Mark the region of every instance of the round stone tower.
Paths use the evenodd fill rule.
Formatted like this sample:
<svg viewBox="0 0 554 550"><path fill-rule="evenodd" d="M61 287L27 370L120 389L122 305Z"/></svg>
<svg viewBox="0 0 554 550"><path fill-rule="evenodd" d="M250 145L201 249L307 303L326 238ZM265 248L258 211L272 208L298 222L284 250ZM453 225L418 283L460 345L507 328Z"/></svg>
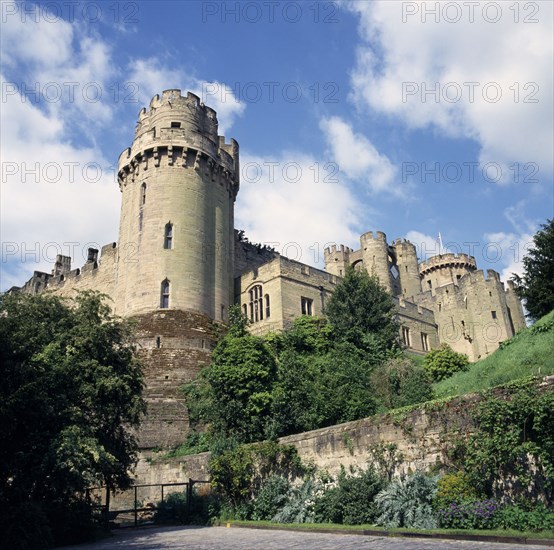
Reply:
<svg viewBox="0 0 554 550"><path fill-rule="evenodd" d="M377 230L375 237L371 231L365 233L360 237L361 249L363 264L368 273L377 275L382 286L390 293L394 295L395 282L395 278L398 278L398 271L390 270L394 263L387 243L386 236L383 232Z"/></svg>
<svg viewBox="0 0 554 550"><path fill-rule="evenodd" d="M400 291L403 296L407 298L413 297L421 292L421 287L418 262L416 248L410 241L403 239L397 239L394 245L396 253L397 267L399 272L400 284Z"/></svg>
<svg viewBox="0 0 554 550"><path fill-rule="evenodd" d="M476 270L476 263L474 258L465 254L456 254L449 253L431 257L427 261L420 263L420 275L422 290L426 291L430 290L434 294L436 288L450 284L458 285L458 281L464 276Z"/></svg>
<svg viewBox="0 0 554 550"><path fill-rule="evenodd" d="M218 124L215 111L201 103L196 95L181 96L180 90L167 90L151 99L149 109L140 111L132 146L119 156L118 179L122 197L115 299L115 313L138 320L137 335L145 370L147 413L139 434L140 448L170 448L182 443L189 428L187 408L179 388L186 382L194 379L203 366L208 364L216 339L213 329L214 321L226 320L233 297L234 227L234 203L239 187L239 149L236 140L225 144L225 138L218 136Z"/></svg>
<svg viewBox="0 0 554 550"><path fill-rule="evenodd" d="M118 180L122 195L122 202L119 237L119 261L116 312L127 316L160 309L181 309L204 313L213 319L224 320L233 297L233 239L234 231L233 206L239 187L239 164L238 143L232 139L229 145L218 134L218 124L215 111L201 103L198 97L190 93L185 97L177 90L165 90L161 98L157 95L151 100L149 108L140 111L132 146L120 155L118 165Z"/></svg>

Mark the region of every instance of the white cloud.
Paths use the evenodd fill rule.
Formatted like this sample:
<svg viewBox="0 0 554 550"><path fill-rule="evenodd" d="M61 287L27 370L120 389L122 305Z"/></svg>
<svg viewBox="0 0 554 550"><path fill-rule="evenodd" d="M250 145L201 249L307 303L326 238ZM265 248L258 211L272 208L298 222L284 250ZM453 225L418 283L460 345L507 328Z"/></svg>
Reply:
<svg viewBox="0 0 554 550"><path fill-rule="evenodd" d="M130 64L130 80L138 85L140 105L148 105L152 97L157 94L161 94L163 90L176 88L181 89L183 93L190 91L200 97L202 101L214 109L217 113L219 125L219 134L224 135L231 128L236 118L242 115L246 106L236 98L231 88L225 84L215 81L210 82L193 77L178 69L172 69L161 64L158 58L143 58L133 60Z"/></svg>
<svg viewBox="0 0 554 550"><path fill-rule="evenodd" d="M251 241L269 244L286 256L311 265L323 266L323 249L331 244L357 245L359 237L358 227L361 214L359 206L350 192L326 166L325 162L301 153L283 152L274 158L262 158L243 153L241 160L241 188L235 210L236 227L244 230Z"/></svg>
<svg viewBox="0 0 554 550"><path fill-rule="evenodd" d="M86 248L116 240L120 193L112 170L97 148L73 146L65 137L63 123L52 114L46 114L37 107L21 100L19 95L9 97L2 114L2 166L1 191L2 251L2 291L13 285L20 285L36 270L50 271L56 254L73 255L75 267L85 262Z"/></svg>
<svg viewBox="0 0 554 550"><path fill-rule="evenodd" d="M359 109L369 108L398 118L411 128L434 127L447 136L471 138L480 145L479 162L483 165L489 162L498 163L503 169L502 184L510 179L508 165L514 162L536 162L542 172L552 173L552 74L553 48L551 23L553 5L549 2L519 4L520 22L514 23L515 4L501 3L501 20L494 24L486 20L494 17L492 11L483 17L481 5L475 8L474 23L469 22L468 3L452 3L447 18L454 19L456 4L463 15L457 23L450 23L444 20L444 3L375 1L371 2L347 2L348 8L359 15L363 43L359 46L357 64L352 74L352 98ZM535 23L525 23L524 19L529 16L527 4L541 5ZM440 5L440 23L435 23L433 15L427 14L426 22L422 22L422 12ZM402 11L408 5L418 10L416 15L402 17ZM433 92L425 96L425 89L433 91L437 84L439 93L437 103ZM471 82L476 82L474 100L470 101ZM494 103L497 89L503 95Z"/></svg>
<svg viewBox="0 0 554 550"><path fill-rule="evenodd" d="M372 192L387 192L397 195L402 195L401 190L395 184L396 168L385 155L381 155L368 138L361 134L355 133L350 125L337 116L321 119L320 127L324 133L333 156L341 171L350 179L362 182L368 186Z"/></svg>
<svg viewBox="0 0 554 550"><path fill-rule="evenodd" d="M442 234L441 237L442 243L439 245L439 235L431 236L415 230L410 230L405 237L408 240L415 246L417 255L420 261L426 261L431 257L443 253L460 252L457 247L449 247L447 242L444 242Z"/></svg>

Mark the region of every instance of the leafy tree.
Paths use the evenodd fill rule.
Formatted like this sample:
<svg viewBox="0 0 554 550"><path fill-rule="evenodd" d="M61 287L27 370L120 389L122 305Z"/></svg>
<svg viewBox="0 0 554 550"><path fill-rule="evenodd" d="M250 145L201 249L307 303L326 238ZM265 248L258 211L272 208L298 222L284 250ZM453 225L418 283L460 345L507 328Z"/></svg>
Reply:
<svg viewBox="0 0 554 550"><path fill-rule="evenodd" d="M399 327L395 319L395 312L394 305L391 295L380 285L377 277L369 274L364 270L359 270L349 267L346 272L343 280L336 287L335 291L326 306L326 314L338 338L350 342L362 349L373 346L367 341L368 335L378 339L386 350L393 348L397 344Z"/></svg>
<svg viewBox="0 0 554 550"><path fill-rule="evenodd" d="M129 427L137 427L144 408L141 366L134 355L131 324L113 317L100 294L84 293L77 296L71 308L69 301L50 295L3 294L0 298L0 438L0 502L6 512L1 515L0 535L8 540L3 547L17 548L20 534L16 529L23 516L34 518L28 525L26 546L44 548L51 542L67 542L75 533L60 533L60 527L67 529L78 520L86 524L90 515L84 496L87 486L103 484L115 489L130 486L129 468L135 463L137 444ZM31 532L40 538L35 541Z"/></svg>
<svg viewBox="0 0 554 550"><path fill-rule="evenodd" d="M466 355L453 351L449 344L443 343L440 348L432 350L426 355L423 364L425 369L434 381L438 382L452 376L455 372L468 370L469 366L469 361Z"/></svg>
<svg viewBox="0 0 554 550"><path fill-rule="evenodd" d="M357 347L350 341L339 342L325 355L317 359L320 371L321 381L321 399L323 410L323 420L321 426L327 426L367 417L375 413L377 409L377 400L370 376L372 369L379 360L379 349L374 353L370 353Z"/></svg>
<svg viewBox="0 0 554 550"><path fill-rule="evenodd" d="M513 279L516 284L516 290L519 297L525 300L525 306L531 319L536 321L554 309L554 218L541 225L541 229L533 237L533 245L523 259L524 273L523 277L514 274Z"/></svg>
<svg viewBox="0 0 554 550"><path fill-rule="evenodd" d="M210 365L202 370L197 380L185 386L185 392L189 399L189 411L192 421L198 423L209 423L214 433L234 437L241 442L250 442L263 439L265 434L265 426L272 402L272 387L276 372L276 364L275 357L263 339L247 333L244 318L234 306L231 314L229 331L218 343L213 353Z"/></svg>

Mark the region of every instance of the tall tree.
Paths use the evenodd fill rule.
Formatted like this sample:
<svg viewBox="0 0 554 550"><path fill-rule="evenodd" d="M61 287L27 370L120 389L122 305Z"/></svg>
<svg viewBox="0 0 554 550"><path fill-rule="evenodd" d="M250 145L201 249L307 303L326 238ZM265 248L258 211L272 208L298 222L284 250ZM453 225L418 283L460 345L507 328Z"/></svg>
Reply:
<svg viewBox="0 0 554 550"><path fill-rule="evenodd" d="M25 521L25 535L32 538L33 528L38 534L37 547L47 547L49 532L53 542L68 542L67 538L59 536L59 519L53 522L51 514L67 514L62 528L67 529L72 521L70 510L83 509L85 489L92 485L107 485L113 488L124 488L130 484L129 468L134 464L137 446L130 427L137 427L144 408L142 397L142 369L133 352L132 329L128 323L112 317L100 294L87 293L77 296L73 308L66 300L46 294L35 296L12 294L0 296L0 482L0 503L5 511L0 517L0 536L8 540L5 547L16 548L14 530Z"/></svg>
<svg viewBox="0 0 554 550"><path fill-rule="evenodd" d="M519 297L525 301L525 306L531 319L536 321L554 309L554 218L541 225L541 229L533 236L533 246L523 258L524 272L523 278L517 275L513 277Z"/></svg>
<svg viewBox="0 0 554 550"><path fill-rule="evenodd" d="M375 275L370 276L365 270L359 270L349 267L346 272L344 278L336 288L326 307L326 313L330 322L339 338L350 342L362 349L367 348L374 349L375 338L387 349L393 348L397 344L399 327L395 317L394 303L391 296L380 284L378 279Z"/></svg>
<svg viewBox="0 0 554 550"><path fill-rule="evenodd" d="M184 389L188 399L190 416L193 423L200 424L209 423L215 435L235 437L239 442L249 442L264 439L265 427L272 401L271 392L276 370L275 357L263 339L249 334L246 330L246 323L237 305L230 309L230 324L228 332L218 343L213 353L210 365L203 369L196 380L186 385Z"/></svg>

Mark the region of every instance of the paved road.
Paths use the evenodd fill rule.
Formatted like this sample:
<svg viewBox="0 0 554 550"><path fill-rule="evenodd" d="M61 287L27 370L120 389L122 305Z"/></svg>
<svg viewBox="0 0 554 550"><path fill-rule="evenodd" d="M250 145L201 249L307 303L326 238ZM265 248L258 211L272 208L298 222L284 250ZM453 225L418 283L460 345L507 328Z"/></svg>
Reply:
<svg viewBox="0 0 554 550"><path fill-rule="evenodd" d="M283 549L352 550L356 549L391 550L504 550L512 549L531 550L545 550L549 547L534 545L518 545L495 543L379 537L352 535L342 535L238 528L184 526L186 527L167 527L126 530L116 532L114 536L99 543L67 547L62 550L105 550L120 549L143 550L190 549L200 550L215 549L249 550L254 549Z"/></svg>

